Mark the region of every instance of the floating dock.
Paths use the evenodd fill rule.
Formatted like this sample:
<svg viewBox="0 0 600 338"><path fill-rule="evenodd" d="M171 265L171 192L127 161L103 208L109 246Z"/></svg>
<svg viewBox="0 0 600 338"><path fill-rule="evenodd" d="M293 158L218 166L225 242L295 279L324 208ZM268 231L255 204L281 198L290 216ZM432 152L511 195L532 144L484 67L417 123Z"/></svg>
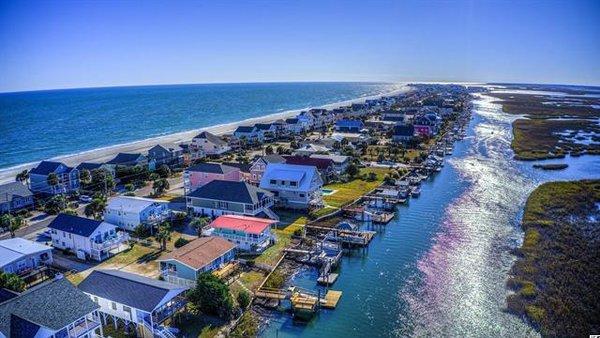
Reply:
<svg viewBox="0 0 600 338"><path fill-rule="evenodd" d="M342 295L342 291L328 290L325 296L324 301L322 304L323 309L324 308L331 309L335 309Z"/></svg>
<svg viewBox="0 0 600 338"><path fill-rule="evenodd" d="M337 273L329 273L322 275L317 279L317 283L321 285L325 285L328 286L334 284L337 279L339 276L339 274Z"/></svg>

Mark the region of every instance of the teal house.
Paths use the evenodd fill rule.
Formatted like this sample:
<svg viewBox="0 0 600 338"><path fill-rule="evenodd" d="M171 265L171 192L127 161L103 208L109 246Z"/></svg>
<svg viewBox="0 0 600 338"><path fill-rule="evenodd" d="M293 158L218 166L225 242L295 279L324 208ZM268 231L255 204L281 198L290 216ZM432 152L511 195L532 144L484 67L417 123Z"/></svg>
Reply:
<svg viewBox="0 0 600 338"><path fill-rule="evenodd" d="M159 260L161 275L166 281L179 285L190 286L195 285L196 279L201 273L213 271L224 266L235 258L235 244L225 239L218 237L202 237L196 239L172 252Z"/></svg>

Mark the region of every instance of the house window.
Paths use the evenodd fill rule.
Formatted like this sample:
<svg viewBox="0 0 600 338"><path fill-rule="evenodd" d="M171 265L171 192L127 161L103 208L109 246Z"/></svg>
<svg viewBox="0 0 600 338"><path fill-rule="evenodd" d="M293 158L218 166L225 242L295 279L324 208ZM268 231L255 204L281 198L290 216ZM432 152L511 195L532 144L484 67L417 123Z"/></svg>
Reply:
<svg viewBox="0 0 600 338"><path fill-rule="evenodd" d="M298 195L301 197L302 198L306 197L305 196L305 194L302 193Z"/></svg>
<svg viewBox="0 0 600 338"><path fill-rule="evenodd" d="M93 299L93 300L97 305L99 303L98 298L99 297L94 296Z"/></svg>
<svg viewBox="0 0 600 338"><path fill-rule="evenodd" d="M273 185L277 184L277 181L275 180L270 180L270 184L274 184Z"/></svg>
<svg viewBox="0 0 600 338"><path fill-rule="evenodd" d="M131 308L127 306L124 305L123 307L123 311L131 314Z"/></svg>
<svg viewBox="0 0 600 338"><path fill-rule="evenodd" d="M117 310L117 306L115 302L111 302L111 308L116 311Z"/></svg>
<svg viewBox="0 0 600 338"><path fill-rule="evenodd" d="M297 182L293 181L290 181L290 186L296 187L297 186Z"/></svg>

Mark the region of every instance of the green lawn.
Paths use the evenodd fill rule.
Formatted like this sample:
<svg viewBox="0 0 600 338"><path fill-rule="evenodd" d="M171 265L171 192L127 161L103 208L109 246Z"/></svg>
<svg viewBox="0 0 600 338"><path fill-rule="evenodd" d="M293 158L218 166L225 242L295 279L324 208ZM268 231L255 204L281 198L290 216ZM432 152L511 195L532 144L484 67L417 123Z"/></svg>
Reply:
<svg viewBox="0 0 600 338"><path fill-rule="evenodd" d="M325 204L328 206L339 208L348 204L374 189L382 183L385 176L390 170L386 168L364 168L359 172L362 174L368 174L372 172L377 175L377 179L371 182L360 179L356 179L346 183L335 183L324 186L325 189L338 190L334 193L323 197Z"/></svg>

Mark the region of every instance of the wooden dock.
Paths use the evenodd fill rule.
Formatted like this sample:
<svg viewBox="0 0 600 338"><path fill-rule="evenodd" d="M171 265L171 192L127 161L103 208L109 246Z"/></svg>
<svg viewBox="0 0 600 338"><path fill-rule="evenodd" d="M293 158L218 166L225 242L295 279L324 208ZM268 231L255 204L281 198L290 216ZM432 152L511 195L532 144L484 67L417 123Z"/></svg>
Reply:
<svg viewBox="0 0 600 338"><path fill-rule="evenodd" d="M328 290L324 298L325 302L321 303L323 308L331 309L335 309L342 295L342 291Z"/></svg>
<svg viewBox="0 0 600 338"><path fill-rule="evenodd" d="M337 273L329 273L322 275L317 279L317 283L321 285L325 285L328 286L334 284L337 279L339 276L339 274Z"/></svg>
<svg viewBox="0 0 600 338"><path fill-rule="evenodd" d="M285 291L280 289L275 289L262 287L256 291L255 296L255 297L260 298L270 299L283 300L287 298L287 295Z"/></svg>

